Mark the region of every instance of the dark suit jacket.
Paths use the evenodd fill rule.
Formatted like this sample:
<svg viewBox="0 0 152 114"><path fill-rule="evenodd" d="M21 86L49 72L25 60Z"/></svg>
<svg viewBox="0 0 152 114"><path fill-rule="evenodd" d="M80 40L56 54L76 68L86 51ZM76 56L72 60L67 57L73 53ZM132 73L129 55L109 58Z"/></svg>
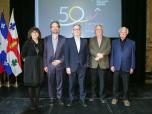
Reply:
<svg viewBox="0 0 152 114"><path fill-rule="evenodd" d="M112 49L111 54L110 65L115 67L115 70L120 70L121 68L123 72L124 71L129 72L130 68L134 69L135 67L135 42L129 39L126 39L123 50L121 48L121 44L120 39L117 39L113 41L112 44Z"/></svg>
<svg viewBox="0 0 152 114"><path fill-rule="evenodd" d="M44 67L48 67L52 69L53 70L55 68L59 69L63 69L64 67L64 49L65 37L60 35L59 34L57 48L55 54L54 53L52 41L52 35L50 35L48 36L44 39L44 50L43 57ZM61 60L62 63L56 66L56 67L50 63L54 60Z"/></svg>
<svg viewBox="0 0 152 114"><path fill-rule="evenodd" d="M87 66L88 58L88 49L87 40L82 38L80 38L80 49L79 53L78 53L75 40L73 36L72 38L70 38L66 39L65 48L65 62L66 68L70 68L72 72L75 72L77 69L79 64L81 65L82 69L83 71L83 69L85 70Z"/></svg>

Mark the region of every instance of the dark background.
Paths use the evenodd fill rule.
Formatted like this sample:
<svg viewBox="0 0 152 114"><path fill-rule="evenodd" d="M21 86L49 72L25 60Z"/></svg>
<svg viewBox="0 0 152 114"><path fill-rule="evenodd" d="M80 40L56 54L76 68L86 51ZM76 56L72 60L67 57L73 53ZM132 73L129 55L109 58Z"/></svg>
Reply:
<svg viewBox="0 0 152 114"><path fill-rule="evenodd" d="M144 85L145 79L145 66L146 42L146 0L122 0L122 26L124 26L128 27L130 32L128 37L136 42L136 68L134 76L132 76L131 81L132 83L140 85ZM34 26L35 22L35 4L34 0L10 0L10 13L14 7L15 22L16 21L17 28L20 40L20 44L22 48L22 46L27 38L27 32L30 27ZM21 75L20 78L22 77Z"/></svg>

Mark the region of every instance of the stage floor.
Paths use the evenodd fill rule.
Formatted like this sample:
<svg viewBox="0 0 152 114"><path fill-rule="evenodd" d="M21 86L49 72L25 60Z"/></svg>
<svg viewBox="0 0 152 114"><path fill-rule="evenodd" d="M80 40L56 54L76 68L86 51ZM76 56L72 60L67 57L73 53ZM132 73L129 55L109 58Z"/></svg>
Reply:
<svg viewBox="0 0 152 114"><path fill-rule="evenodd" d="M13 87L8 88L4 87L0 88L0 114L152 114L152 85L147 85L143 87L133 87L130 92L131 107L124 107L123 103L121 101L116 105L111 105L111 96L110 92L106 99L106 103L102 104L100 103L98 97L97 100L96 98L94 103L88 101L89 98L86 98L86 100L88 105L89 106L85 108L80 105L79 101L75 101L73 106L69 108L70 107L63 106L59 106L56 102L55 105L53 107L49 106L49 101L47 93L47 86L43 86L41 90L40 99L40 104L43 106L37 110L34 111L29 109L30 105L30 101L27 94L26 88L23 86L22 86L18 88L11 88ZM66 94L65 93L64 103L66 104L68 103L68 99Z"/></svg>

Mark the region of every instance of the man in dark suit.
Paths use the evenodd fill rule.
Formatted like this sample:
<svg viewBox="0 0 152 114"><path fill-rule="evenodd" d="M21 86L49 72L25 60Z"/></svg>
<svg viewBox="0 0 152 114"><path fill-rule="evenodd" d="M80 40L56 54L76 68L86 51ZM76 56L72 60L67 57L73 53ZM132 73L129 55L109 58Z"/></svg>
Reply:
<svg viewBox="0 0 152 114"><path fill-rule="evenodd" d="M73 37L68 39L66 39L65 48L65 59L66 71L69 77L69 97L70 101L68 105L66 106L72 106L72 105L74 98L74 89L77 77L78 77L79 85L80 96L81 104L83 107L87 107L87 105L85 103L85 98L86 94L85 89L85 76L87 64L88 55L88 51L87 40L80 37L81 33L81 29L80 25L77 24L73 26L73 31L72 29L73 35Z"/></svg>
<svg viewBox="0 0 152 114"><path fill-rule="evenodd" d="M112 100L112 104L117 104L118 100L118 89L119 77L123 78L122 79L123 89L123 102L125 106L130 106L130 103L128 99L128 92L129 78L129 74L132 74L134 72L135 66L135 42L127 38L127 36L129 32L128 28L124 27L123 27L119 29L120 39L117 39L112 42L112 48L110 64L111 66L111 70L114 74L113 79L113 92L114 98Z"/></svg>
<svg viewBox="0 0 152 114"><path fill-rule="evenodd" d="M94 101L95 96L96 98L96 94L95 90L97 86L97 80L99 76L99 88L100 92L99 93L100 97L100 101L101 103L105 103L105 81L107 70L109 67L109 54L111 49L110 38L108 38L104 36L103 35L103 26L99 24L100 25L96 25L95 30L95 32L96 36L92 38L90 38L89 42L90 58L90 62L89 66L91 69L90 68L91 74L91 85L92 95L90 101Z"/></svg>
<svg viewBox="0 0 152 114"><path fill-rule="evenodd" d="M57 21L53 21L50 25L51 30L52 34L46 37L45 36L44 43L44 69L46 73L47 71L48 79L48 91L50 99L50 103L51 107L53 105L53 101L56 96L58 100L58 102L60 105L64 105L62 101L62 86L63 80L64 62L64 49L65 37L60 35L59 34L60 26L58 22ZM55 86L56 84L56 88Z"/></svg>

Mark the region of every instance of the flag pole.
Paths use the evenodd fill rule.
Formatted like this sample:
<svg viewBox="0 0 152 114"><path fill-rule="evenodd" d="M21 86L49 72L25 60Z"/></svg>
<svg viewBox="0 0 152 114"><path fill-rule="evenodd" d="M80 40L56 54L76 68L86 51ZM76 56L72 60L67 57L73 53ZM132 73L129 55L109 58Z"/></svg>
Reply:
<svg viewBox="0 0 152 114"><path fill-rule="evenodd" d="M17 82L18 78L16 76L15 78L15 82L14 87L17 88L18 88L18 80Z"/></svg>
<svg viewBox="0 0 152 114"><path fill-rule="evenodd" d="M2 79L1 81L2 78L1 78L3 74L4 73L0 74L1 75L0 78L0 89L2 86L2 81L1 83ZM1 16L2 10L1 8L0 12L0 16Z"/></svg>
<svg viewBox="0 0 152 114"><path fill-rule="evenodd" d="M0 9L0 17L4 11L4 9Z"/></svg>
<svg viewBox="0 0 152 114"><path fill-rule="evenodd" d="M2 75L4 74L0 74L1 75L0 78L0 89L2 86Z"/></svg>
<svg viewBox="0 0 152 114"><path fill-rule="evenodd" d="M8 87L10 87L9 76L10 75L6 75L7 79L6 87L10 88Z"/></svg>
<svg viewBox="0 0 152 114"><path fill-rule="evenodd" d="M10 88L8 87L10 87L9 76L7 73L7 83L6 87ZM4 9L1 10L4 12Z"/></svg>
<svg viewBox="0 0 152 114"><path fill-rule="evenodd" d="M4 76L4 72L0 74L0 89L3 85L3 83L5 82L4 79L5 81ZM4 81L4 82L3 82L3 81Z"/></svg>
<svg viewBox="0 0 152 114"><path fill-rule="evenodd" d="M15 82L14 87L17 88L18 88L18 78L19 77L15 76ZM14 8L12 8L12 9L11 16L13 12L14 14Z"/></svg>
<svg viewBox="0 0 152 114"><path fill-rule="evenodd" d="M7 75L7 80L8 78L7 84L8 89L10 87L9 76L10 75Z"/></svg>

